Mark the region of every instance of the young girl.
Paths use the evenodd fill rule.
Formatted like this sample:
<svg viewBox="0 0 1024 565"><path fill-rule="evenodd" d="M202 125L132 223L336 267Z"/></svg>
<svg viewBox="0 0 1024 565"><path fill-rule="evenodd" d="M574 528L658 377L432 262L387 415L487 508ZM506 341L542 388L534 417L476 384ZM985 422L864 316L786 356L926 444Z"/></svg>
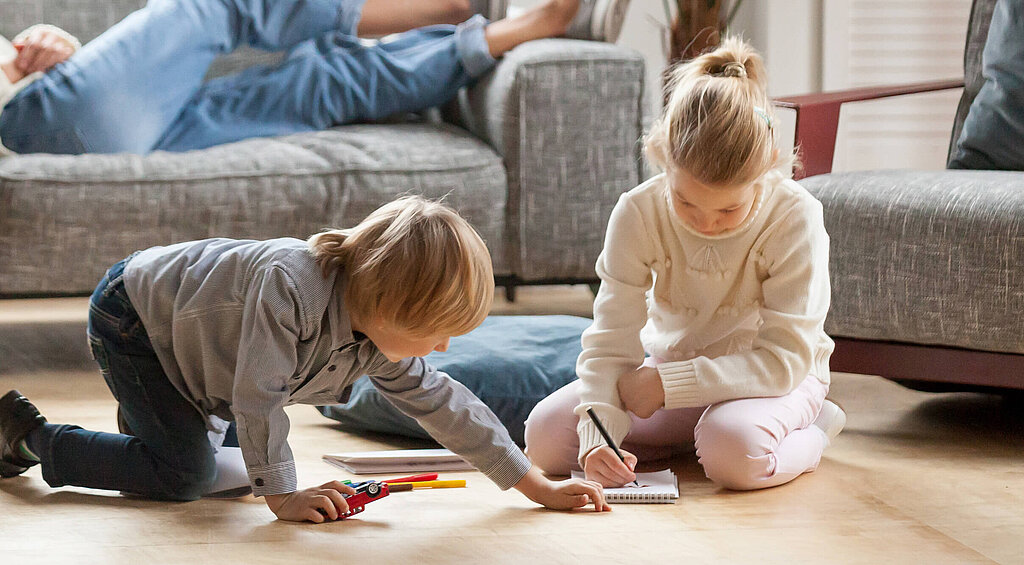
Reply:
<svg viewBox="0 0 1024 565"><path fill-rule="evenodd" d="M755 489L779 485L817 467L822 451L845 424L845 414L825 397L830 379L828 361L834 345L822 328L829 305L828 245L820 204L790 177L794 157L780 154L774 139L772 106L765 89L765 69L761 57L746 43L730 37L717 49L675 69L666 110L645 141L647 156L665 172L623 195L611 214L605 245L595 268L602 281L594 306L594 322L582 336L583 351L577 363L578 379L539 403L526 422L527 454L544 471L560 475L582 466L588 478L612 487L631 481L637 459L663 458L693 441L708 478L729 489ZM607 446L585 412L592 407L614 441L625 447L623 464Z"/></svg>
<svg viewBox="0 0 1024 565"><path fill-rule="evenodd" d="M17 390L0 397L0 477L16 476L39 462L46 483L116 490L158 499L193 500L209 492L218 471L208 430L219 436L233 420L253 493L262 497L279 518L293 521L335 519L348 508L343 496L354 490L336 481L299 490L288 435L287 405L344 403L350 386L365 373L395 406L418 421L437 440L465 458L503 489L515 487L533 500L552 508L577 508L592 500L598 510L607 509L599 485L578 479L553 484L532 467L491 411L462 385L428 365L421 357L447 348L450 336L464 334L482 322L490 307L494 286L489 253L477 233L450 208L409 196L382 207L353 229L321 233L305 241L287 238L264 241L214 239L146 249L112 266L92 296L88 331L93 354L115 398L128 433L114 434L49 423Z"/></svg>

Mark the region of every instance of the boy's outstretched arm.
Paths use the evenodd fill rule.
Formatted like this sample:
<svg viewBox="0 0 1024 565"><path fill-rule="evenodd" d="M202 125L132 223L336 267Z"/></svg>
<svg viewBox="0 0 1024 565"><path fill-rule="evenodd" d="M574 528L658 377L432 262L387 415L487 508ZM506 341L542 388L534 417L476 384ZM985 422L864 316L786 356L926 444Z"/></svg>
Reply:
<svg viewBox="0 0 1024 565"><path fill-rule="evenodd" d="M535 465L528 472L514 487L531 500L548 508L562 510L578 508L586 506L589 502L593 502L595 511L610 511L612 507L606 502L601 485L595 482L578 479L570 479L559 481L552 481L543 476Z"/></svg>

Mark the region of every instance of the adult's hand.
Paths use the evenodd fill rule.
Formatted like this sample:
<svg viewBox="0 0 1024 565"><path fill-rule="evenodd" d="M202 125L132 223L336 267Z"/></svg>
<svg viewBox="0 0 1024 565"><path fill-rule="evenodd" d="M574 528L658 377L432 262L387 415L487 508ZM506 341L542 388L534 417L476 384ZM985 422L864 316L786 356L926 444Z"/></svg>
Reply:
<svg viewBox="0 0 1024 565"><path fill-rule="evenodd" d="M28 34L14 45L20 51L14 61L15 68L25 75L37 72L44 72L56 65L67 60L76 51L76 46L63 35L51 27L39 26L30 30Z"/></svg>
<svg viewBox="0 0 1024 565"><path fill-rule="evenodd" d="M13 59L6 63L0 64L0 69L6 76L9 82L15 83L24 78L25 74L18 69Z"/></svg>

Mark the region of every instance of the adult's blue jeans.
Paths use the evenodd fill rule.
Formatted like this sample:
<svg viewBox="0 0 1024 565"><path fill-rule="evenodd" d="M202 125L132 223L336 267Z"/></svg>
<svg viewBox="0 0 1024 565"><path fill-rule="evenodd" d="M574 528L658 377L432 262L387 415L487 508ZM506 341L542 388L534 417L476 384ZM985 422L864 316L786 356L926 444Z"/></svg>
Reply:
<svg viewBox="0 0 1024 565"><path fill-rule="evenodd" d="M367 42L355 36L364 0L151 0L145 8L133 13L18 93L0 112L0 141L15 153L147 153L155 150L186 151L249 138L319 130L341 124L379 119L398 112L416 111L441 104L494 65L484 37L485 20L477 15L459 26L439 25L417 29L377 42ZM287 53L283 62L275 66L257 66L236 74L203 82L212 60L243 45Z"/></svg>
<svg viewBox="0 0 1024 565"><path fill-rule="evenodd" d="M44 481L55 487L69 485L121 491L156 499L193 501L209 491L216 477L214 450L209 440L205 418L169 381L153 349L145 329L123 286L124 260L111 267L92 295L88 325L88 334L92 352L132 434L128 435L85 430L77 426L49 424L30 435L30 445L40 459Z"/></svg>

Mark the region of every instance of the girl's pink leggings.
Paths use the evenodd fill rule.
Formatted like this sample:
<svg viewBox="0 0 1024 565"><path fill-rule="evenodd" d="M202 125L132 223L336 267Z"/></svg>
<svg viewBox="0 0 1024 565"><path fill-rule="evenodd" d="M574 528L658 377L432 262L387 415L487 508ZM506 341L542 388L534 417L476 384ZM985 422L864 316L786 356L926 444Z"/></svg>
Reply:
<svg viewBox="0 0 1024 565"><path fill-rule="evenodd" d="M641 462L666 458L694 447L708 478L725 488L737 490L761 489L787 483L803 473L815 470L828 440L823 431L811 426L821 407L829 386L809 375L795 391L780 397L736 399L705 407L660 410L647 419L641 419L630 413L633 427L620 446L637 456ZM579 403L579 380L563 387L537 404L526 421L525 439L527 456L542 470L553 475L565 475L580 468L577 460L579 444L576 428L578 419L573 410Z"/></svg>

